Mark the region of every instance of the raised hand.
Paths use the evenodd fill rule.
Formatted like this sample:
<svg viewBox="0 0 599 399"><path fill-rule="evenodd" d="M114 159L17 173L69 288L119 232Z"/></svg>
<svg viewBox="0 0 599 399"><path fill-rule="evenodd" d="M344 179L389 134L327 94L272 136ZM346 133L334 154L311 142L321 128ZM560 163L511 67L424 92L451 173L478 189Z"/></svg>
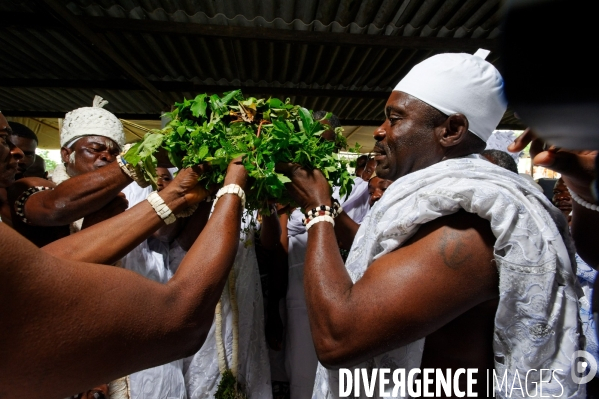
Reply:
<svg viewBox="0 0 599 399"><path fill-rule="evenodd" d="M160 195L171 209L176 213L190 206L200 202L210 195L210 192L197 182L204 170L205 166L201 165L192 168L188 168L180 170L172 183L168 185L165 189L160 192Z"/></svg>
<svg viewBox="0 0 599 399"><path fill-rule="evenodd" d="M567 186L574 192L587 201L594 202L591 192L590 186L595 176L595 161L598 151L574 151L562 149L554 146L549 146L542 140L538 138L531 129L526 129L524 133L515 140L507 149L512 152L517 152L523 150L530 142L530 154L534 165L542 166L555 171L561 174Z"/></svg>
<svg viewBox="0 0 599 399"><path fill-rule="evenodd" d="M242 163L242 156L234 159L230 162L228 166L227 171L225 178L224 185L233 184L239 185L242 189L246 190L246 188L248 177L248 173Z"/></svg>
<svg viewBox="0 0 599 399"><path fill-rule="evenodd" d="M305 210L309 210L321 205L331 206L331 188L328 182L322 173L318 170L309 171L301 167L297 164L287 163L289 164L278 164L276 168L277 171L284 174L291 179L291 183L287 183L286 186L293 199Z"/></svg>

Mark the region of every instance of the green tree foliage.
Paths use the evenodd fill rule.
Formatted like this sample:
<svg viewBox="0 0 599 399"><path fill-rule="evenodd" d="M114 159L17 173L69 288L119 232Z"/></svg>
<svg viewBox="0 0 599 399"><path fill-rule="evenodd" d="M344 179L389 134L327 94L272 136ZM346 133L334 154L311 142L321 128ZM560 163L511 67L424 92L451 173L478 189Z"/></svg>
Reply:
<svg viewBox="0 0 599 399"><path fill-rule="evenodd" d="M44 159L45 163L45 167L46 171L52 171L56 168L57 164L54 160L50 159L49 156L48 150L44 150L38 149L36 153L36 155L41 157Z"/></svg>

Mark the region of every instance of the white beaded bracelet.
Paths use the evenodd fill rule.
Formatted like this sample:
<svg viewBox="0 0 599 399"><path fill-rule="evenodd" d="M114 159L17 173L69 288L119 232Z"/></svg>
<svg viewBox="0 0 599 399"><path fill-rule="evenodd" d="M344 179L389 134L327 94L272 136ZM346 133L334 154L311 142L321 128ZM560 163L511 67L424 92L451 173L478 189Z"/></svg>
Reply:
<svg viewBox="0 0 599 399"><path fill-rule="evenodd" d="M320 215L322 216L318 216L311 220L310 221L306 226L306 231L307 231L315 224L319 222L324 221L328 222L335 226L335 223L333 217L326 215Z"/></svg>
<svg viewBox="0 0 599 399"><path fill-rule="evenodd" d="M148 195L147 199L158 215L167 225L172 223L176 221L176 216L169 207L165 204L163 199L159 196L157 192L153 192Z"/></svg>
<svg viewBox="0 0 599 399"><path fill-rule="evenodd" d="M599 207L598 205L589 203L578 195L568 188L569 193L570 192L572 199L580 205L588 209L595 211L599 211Z"/></svg>
<svg viewBox="0 0 599 399"><path fill-rule="evenodd" d="M240 186L236 184L229 184L229 185L222 187L217 193L214 200L213 210L219 198L226 194L234 194L238 196L241 200L241 204L243 209L245 209L246 198L244 190Z"/></svg>

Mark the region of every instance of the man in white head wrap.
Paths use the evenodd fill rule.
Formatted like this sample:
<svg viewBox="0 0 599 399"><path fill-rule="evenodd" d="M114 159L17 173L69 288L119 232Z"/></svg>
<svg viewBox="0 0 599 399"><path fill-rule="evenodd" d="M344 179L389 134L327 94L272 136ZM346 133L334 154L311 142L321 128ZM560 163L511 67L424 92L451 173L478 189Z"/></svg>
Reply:
<svg viewBox="0 0 599 399"><path fill-rule="evenodd" d="M114 115L101 107L108 103L96 95L92 107L83 107L67 113L62 125L60 141L63 164L59 164L53 173L52 181L34 177L20 179L8 189L10 202L12 206L14 228L35 244L41 247L80 229L83 225L82 218L86 217L85 226L93 224L122 212L126 207L126 200L119 194L123 188L132 182L132 178L114 161L126 142L121 121Z"/></svg>
<svg viewBox="0 0 599 399"><path fill-rule="evenodd" d="M438 54L416 65L392 92L385 106L386 121L374 132L378 177L395 181L362 221L345 265L337 251L333 225L325 218L310 227L308 237L304 282L312 335L320 362L313 393L313 398L372 397L472 396L485 397L492 393L492 381L487 385L486 373L498 375L497 397L527 397L532 396L585 397L585 387L571 377L574 352L584 348L578 316L578 287L571 266L574 254L564 217L526 180L483 159L479 154L506 109L501 76L480 51L475 54ZM292 167L290 190L304 210L331 204L325 179L318 173L313 174ZM419 369L434 370L419 376Z"/></svg>

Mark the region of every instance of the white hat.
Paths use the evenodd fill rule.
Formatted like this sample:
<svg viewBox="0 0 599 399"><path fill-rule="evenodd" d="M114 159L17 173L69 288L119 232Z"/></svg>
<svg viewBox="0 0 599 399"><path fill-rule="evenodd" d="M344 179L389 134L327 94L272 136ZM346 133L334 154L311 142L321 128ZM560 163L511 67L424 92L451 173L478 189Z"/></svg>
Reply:
<svg viewBox="0 0 599 399"><path fill-rule="evenodd" d="M122 124L118 118L110 112L101 108L109 102L104 100L99 96L94 96L93 107L85 107L79 108L67 113L62 125L60 136L60 141L61 147L69 147L78 139L85 136L101 136L109 138L116 142L122 148L125 143L125 136Z"/></svg>
<svg viewBox="0 0 599 399"><path fill-rule="evenodd" d="M398 83L394 90L403 92L419 99L447 115L458 113L465 115L469 122L469 130L484 141L488 139L500 121L507 107L503 92L504 85L502 77L496 68L484 59L490 51L480 49L474 55L462 53L448 53L436 55L427 59L413 67L409 73Z"/></svg>

